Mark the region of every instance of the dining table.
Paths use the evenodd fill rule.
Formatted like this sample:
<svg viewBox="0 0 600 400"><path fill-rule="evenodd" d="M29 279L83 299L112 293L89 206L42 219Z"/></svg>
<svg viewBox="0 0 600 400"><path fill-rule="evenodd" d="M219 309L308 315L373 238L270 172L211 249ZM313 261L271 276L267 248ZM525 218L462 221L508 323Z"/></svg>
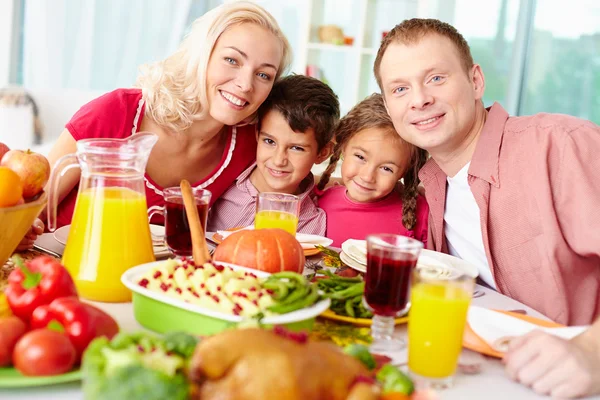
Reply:
<svg viewBox="0 0 600 400"><path fill-rule="evenodd" d="M436 391L437 398L444 400L483 399L489 400L522 399L548 399L548 397L538 395L528 388L509 379L505 373L501 359L485 356L464 348L461 358L470 359L478 365L475 371L458 371L453 386L447 389ZM84 399L82 388L82 383L79 381L45 386L8 389L0 389L0 399L5 400L17 399L22 400L77 400ZM480 285L476 285L475 295L472 300L473 305L496 310L508 310L526 314L540 319L549 320L545 316L533 309L492 289ZM122 332L133 332L146 329L135 320L132 303L112 303L90 302L111 315L118 323ZM50 252L61 254L61 247L53 244L49 234L44 234L37 241ZM390 356L394 365L405 365L407 360L407 349L384 355ZM407 340L407 324L396 324L394 336ZM313 266L319 262L319 255L307 258L307 265ZM600 400L600 396L588 398Z"/></svg>

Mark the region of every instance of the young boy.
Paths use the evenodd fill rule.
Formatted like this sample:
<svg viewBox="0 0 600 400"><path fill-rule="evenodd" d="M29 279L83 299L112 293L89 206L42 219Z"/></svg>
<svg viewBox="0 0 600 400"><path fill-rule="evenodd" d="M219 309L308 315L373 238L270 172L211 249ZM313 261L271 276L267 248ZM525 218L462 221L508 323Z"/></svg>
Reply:
<svg viewBox="0 0 600 400"><path fill-rule="evenodd" d="M300 198L300 213L297 232L324 235L326 230L326 216L323 210L318 208L313 197L314 177L310 171L313 165L320 163L327 159L331 152L333 130L339 118L339 101L330 87L316 79L301 75L292 75L282 79L273 86L271 93L259 109L258 141L256 163L240 174L235 183L214 203L209 214L207 232L251 225L254 221L257 194L263 192L274 192L294 194Z"/></svg>

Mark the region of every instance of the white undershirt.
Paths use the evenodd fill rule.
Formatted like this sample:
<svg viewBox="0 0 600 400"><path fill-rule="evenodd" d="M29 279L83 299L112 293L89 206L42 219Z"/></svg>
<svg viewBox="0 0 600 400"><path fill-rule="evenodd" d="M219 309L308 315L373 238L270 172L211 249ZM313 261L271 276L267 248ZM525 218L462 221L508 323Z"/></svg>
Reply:
<svg viewBox="0 0 600 400"><path fill-rule="evenodd" d="M447 177L448 187L447 185L446 202L444 215L445 233L450 254L469 262L478 268L482 280L496 290L496 285L491 274L483 243L480 219L480 211L468 183L468 170L470 162L453 177Z"/></svg>

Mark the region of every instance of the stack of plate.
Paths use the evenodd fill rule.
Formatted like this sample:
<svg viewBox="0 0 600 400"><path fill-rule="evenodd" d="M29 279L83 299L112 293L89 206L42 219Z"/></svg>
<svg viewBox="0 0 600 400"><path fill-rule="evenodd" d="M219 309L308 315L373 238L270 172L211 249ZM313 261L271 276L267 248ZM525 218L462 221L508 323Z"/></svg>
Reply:
<svg viewBox="0 0 600 400"><path fill-rule="evenodd" d="M470 263L456 257L450 255L423 249L420 254L417 264L417 268L425 270L432 280L436 278L443 279L455 275L456 271L466 274L475 278L478 276L478 269ZM367 254L366 241L350 239L342 243L342 251L340 254L341 261L350 267L360 272L366 272Z"/></svg>
<svg viewBox="0 0 600 400"><path fill-rule="evenodd" d="M358 271L362 272L366 272L367 254L366 241L362 240L349 239L341 244L342 250L340 257L341 261L350 267Z"/></svg>

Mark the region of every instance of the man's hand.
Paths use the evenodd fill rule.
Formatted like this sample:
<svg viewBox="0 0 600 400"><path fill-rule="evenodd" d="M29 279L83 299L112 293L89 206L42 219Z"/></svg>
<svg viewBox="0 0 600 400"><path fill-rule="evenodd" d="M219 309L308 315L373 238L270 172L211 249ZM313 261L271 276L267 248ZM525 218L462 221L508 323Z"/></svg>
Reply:
<svg viewBox="0 0 600 400"><path fill-rule="evenodd" d="M44 232L44 223L38 218L37 218L28 232L17 247L16 251L24 251L32 248L34 243L38 236Z"/></svg>
<svg viewBox="0 0 600 400"><path fill-rule="evenodd" d="M555 398L573 398L591 395L600 393L600 354L597 343L597 339L587 332L569 341L538 331L534 331L526 335L513 339L510 344L509 349L503 360L507 374L512 379L532 388L537 394L549 395Z"/></svg>

